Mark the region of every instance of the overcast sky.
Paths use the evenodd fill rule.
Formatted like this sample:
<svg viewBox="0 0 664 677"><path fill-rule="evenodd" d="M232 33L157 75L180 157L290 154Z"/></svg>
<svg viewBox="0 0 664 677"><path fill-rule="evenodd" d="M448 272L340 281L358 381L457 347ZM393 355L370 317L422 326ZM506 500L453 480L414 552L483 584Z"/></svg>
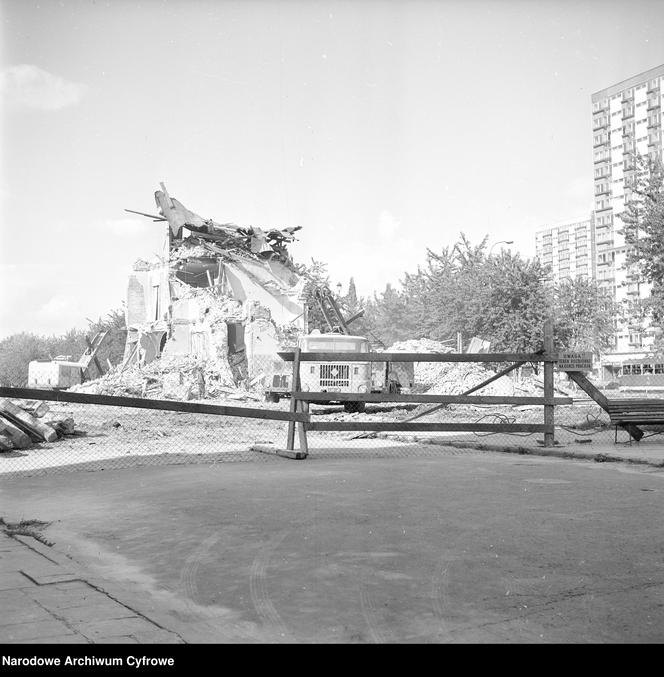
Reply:
<svg viewBox="0 0 664 677"><path fill-rule="evenodd" d="M124 208L155 212L153 193L163 180L171 194L201 216L222 222L269 227L303 226L294 254L297 261L326 260L334 285L354 277L360 294L369 295L422 264L426 250L454 244L461 230L473 240L515 240L511 248L534 256L534 232L554 222L588 217L592 204L591 93L664 62L664 4L658 0L537 0L490 0L230 1L134 0L96 1L0 0L2 31L2 154L0 249L0 338L14 332L59 333L121 307L132 262L162 250L165 225L125 213Z"/></svg>

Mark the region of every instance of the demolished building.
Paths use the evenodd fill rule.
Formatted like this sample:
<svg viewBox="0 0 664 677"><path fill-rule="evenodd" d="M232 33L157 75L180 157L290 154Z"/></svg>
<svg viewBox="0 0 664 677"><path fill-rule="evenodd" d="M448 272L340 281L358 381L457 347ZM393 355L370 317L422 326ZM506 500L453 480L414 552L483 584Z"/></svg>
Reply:
<svg viewBox="0 0 664 677"><path fill-rule="evenodd" d="M303 294L305 281L285 248L299 228L269 229L220 224L196 215L170 196L162 183L162 189L154 194L159 214L130 211L168 224L168 252L152 261L138 259L128 279L126 302L127 339L122 370L148 365L159 357L165 362L193 359L204 366L209 375L221 386L258 386L269 379L279 359L276 352L305 330L306 316Z"/></svg>

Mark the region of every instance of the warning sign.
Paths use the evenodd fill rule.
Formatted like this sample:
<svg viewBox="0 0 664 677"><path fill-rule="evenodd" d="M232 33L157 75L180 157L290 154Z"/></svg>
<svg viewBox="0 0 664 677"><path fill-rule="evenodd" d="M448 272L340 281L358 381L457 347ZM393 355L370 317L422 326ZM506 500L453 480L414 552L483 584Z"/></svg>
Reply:
<svg viewBox="0 0 664 677"><path fill-rule="evenodd" d="M592 371L593 365L593 359L592 352L560 352L558 356L557 369L561 371Z"/></svg>

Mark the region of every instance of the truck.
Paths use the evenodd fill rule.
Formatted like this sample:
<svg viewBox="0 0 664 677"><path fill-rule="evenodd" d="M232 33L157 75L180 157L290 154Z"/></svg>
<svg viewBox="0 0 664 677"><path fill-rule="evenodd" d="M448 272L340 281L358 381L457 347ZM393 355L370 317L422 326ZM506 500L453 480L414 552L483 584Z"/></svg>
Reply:
<svg viewBox="0 0 664 677"><path fill-rule="evenodd" d="M350 334L348 324L362 315L362 310L348 320L344 319L328 288L321 288L316 290L314 295L331 331L325 333L315 330L298 338L297 345L303 353L314 352L339 353L338 359L333 362L302 362L300 366L301 388L303 392L347 393L398 393L413 387L414 367L412 363L399 363L359 361L348 362L343 360L344 354L355 353L367 353L371 351L370 341L367 337ZM289 364L275 362L275 369L271 383L265 393L267 401L278 402L282 397L290 395L292 388L292 377ZM365 401L343 401L344 409L348 412L364 412Z"/></svg>

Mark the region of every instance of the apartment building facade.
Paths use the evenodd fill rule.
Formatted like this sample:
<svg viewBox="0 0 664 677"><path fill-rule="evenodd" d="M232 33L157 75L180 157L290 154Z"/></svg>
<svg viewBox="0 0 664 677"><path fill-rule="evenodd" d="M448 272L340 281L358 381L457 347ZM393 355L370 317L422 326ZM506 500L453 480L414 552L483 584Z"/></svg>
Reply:
<svg viewBox="0 0 664 677"><path fill-rule="evenodd" d="M628 311L629 302L645 298L650 295L650 286L642 281L635 270L626 266L626 245L622 231L622 216L636 181L635 153L639 155L662 158L662 115L664 87L664 64L592 94L594 199L597 269L597 281ZM645 350L652 342L654 333L653 327L644 327L628 313L617 319L616 339L613 354L607 357L607 361L620 362L625 355Z"/></svg>
<svg viewBox="0 0 664 677"><path fill-rule="evenodd" d="M588 219L568 223L553 225L548 228L536 232L536 255L542 264L550 266L552 282L558 283L566 279L585 278L595 279L596 275L596 256L594 218L592 214Z"/></svg>
<svg viewBox="0 0 664 677"><path fill-rule="evenodd" d="M630 311L631 303L650 296L650 286L640 279L636 271L626 266L627 247L622 231L622 215L631 196L636 180L635 154L663 159L662 133L664 102L664 64L592 94L592 134L594 189L594 209L589 220L544 229L536 233L536 252L541 261L551 265L554 280L587 275L597 280L600 286L619 303L622 310L615 318L616 331L613 349L601 359L603 374L606 379L622 371L622 365L645 357L652 342L657 328L642 325ZM576 232L582 233L581 223L588 228L588 253L592 258L592 266L577 265L578 252L586 253L583 247L584 237L577 241Z"/></svg>

